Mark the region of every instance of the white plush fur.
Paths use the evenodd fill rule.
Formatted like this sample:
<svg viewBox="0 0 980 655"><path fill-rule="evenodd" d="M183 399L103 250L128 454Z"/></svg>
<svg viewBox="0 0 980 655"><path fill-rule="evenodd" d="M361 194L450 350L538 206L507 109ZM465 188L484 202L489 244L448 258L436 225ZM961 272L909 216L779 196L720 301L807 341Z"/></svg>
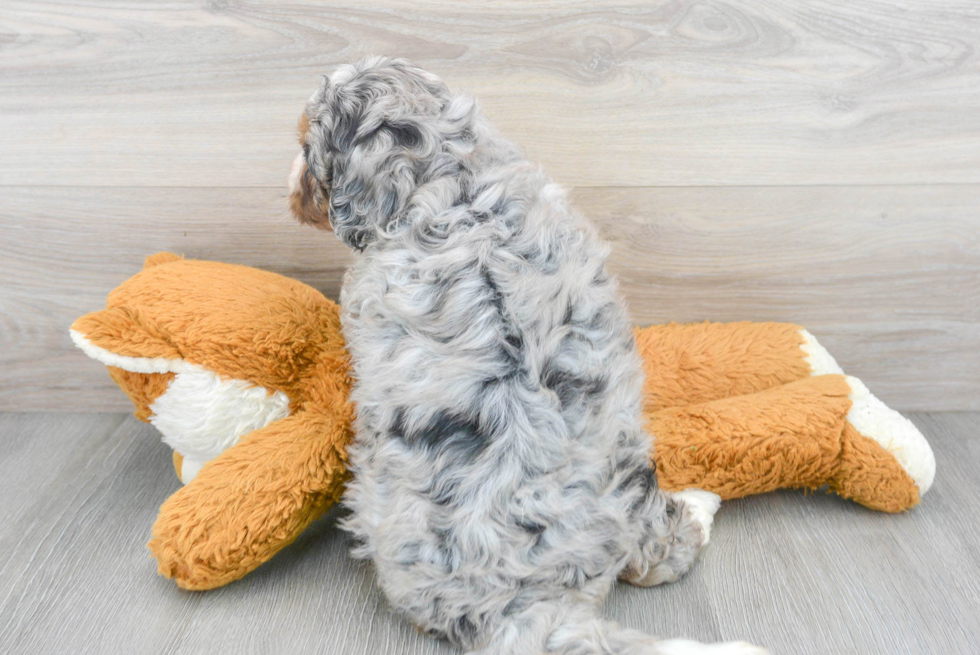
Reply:
<svg viewBox="0 0 980 655"><path fill-rule="evenodd" d="M936 465L932 449L925 438L913 423L875 397L858 378L845 376L851 390L849 397L853 404L846 419L862 434L876 441L892 454L917 485L920 496L926 493L933 483ZM810 366L812 375L837 374L843 375L843 370L825 348L806 329L800 329L804 342L801 347L805 354L805 359Z"/></svg>
<svg viewBox="0 0 980 655"><path fill-rule="evenodd" d="M342 319L354 370L355 442L349 450L353 474L344 501L351 513L344 524L357 542L354 554L374 561L378 581L392 605L423 629L482 655L725 653L695 644L672 645L602 620L596 608L619 576L641 584L671 581L688 570L701 545L703 533L688 504L661 491L649 463L650 438L642 426L642 368L628 314L604 265L608 252L589 222L569 208L565 193L496 132L468 95L450 92L438 78L401 60L372 59L326 76L306 110L309 126L303 140L303 166L293 178L289 203L301 221L332 228L338 237L361 254L345 279L341 295Z"/></svg>
<svg viewBox="0 0 980 655"><path fill-rule="evenodd" d="M192 471L237 443L242 436L289 415L289 398L280 391L271 393L263 387L240 379L226 379L205 369L195 366L196 370L177 373L165 392L150 405L151 414L150 421L163 434L163 440L186 459L181 476L185 484L197 473Z"/></svg>
<svg viewBox="0 0 980 655"><path fill-rule="evenodd" d="M185 457L182 458L178 473L180 479L183 484L188 484L196 477L208 460Z"/></svg>
<svg viewBox="0 0 980 655"><path fill-rule="evenodd" d="M802 336L804 340L800 347L805 354L805 360L809 365L811 369L811 375L816 376L830 374L843 374L843 371L831 354L824 348L810 332L802 328L799 332Z"/></svg>
<svg viewBox="0 0 980 655"><path fill-rule="evenodd" d="M165 442L183 456L180 475L182 482L189 483L205 463L238 442L241 436L289 415L289 398L280 391L271 393L263 387L244 380L223 378L215 373L181 359L129 357L117 354L95 345L79 332L72 330L71 337L77 346L91 357L104 364L137 373L176 373L166 391L150 405L150 421L161 433Z"/></svg>
<svg viewBox="0 0 980 655"><path fill-rule="evenodd" d="M90 357L108 366L116 367L130 372L150 374L190 371L194 370L194 366L181 359L130 357L117 354L95 345L81 333L72 329L70 335L75 345Z"/></svg>
<svg viewBox="0 0 980 655"><path fill-rule="evenodd" d="M874 396L858 378L846 375L846 380L851 388L850 398L852 405L846 419L863 435L873 439L891 453L916 484L921 496L929 490L934 480L936 464L933 452L927 440L912 422Z"/></svg>

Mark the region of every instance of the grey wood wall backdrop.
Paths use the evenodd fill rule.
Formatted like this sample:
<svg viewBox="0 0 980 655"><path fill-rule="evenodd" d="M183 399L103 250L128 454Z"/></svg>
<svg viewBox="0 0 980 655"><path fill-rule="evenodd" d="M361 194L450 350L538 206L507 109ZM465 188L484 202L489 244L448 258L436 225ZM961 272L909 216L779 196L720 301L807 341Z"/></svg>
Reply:
<svg viewBox="0 0 980 655"><path fill-rule="evenodd" d="M139 269L143 256L161 250L264 267L303 279L335 297L349 255L331 236L297 227L284 214L284 181L295 150L294 121L322 72L373 52L409 57L479 97L487 114L572 193L614 245L614 265L638 322L753 319L794 321L811 327L844 366L897 408L933 410L980 409L980 4L973 0L646 2L438 2L423 0L328 5L309 2L48 2L4 0L0 13L0 410L126 410L127 403L102 370L71 347L66 328L76 316L101 307L109 290Z"/></svg>

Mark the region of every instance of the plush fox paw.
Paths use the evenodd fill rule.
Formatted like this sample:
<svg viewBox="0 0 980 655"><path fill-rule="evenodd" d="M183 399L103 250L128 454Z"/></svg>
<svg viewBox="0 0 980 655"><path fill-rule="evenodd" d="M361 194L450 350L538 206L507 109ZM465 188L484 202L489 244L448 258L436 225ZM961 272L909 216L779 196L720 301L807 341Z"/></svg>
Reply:
<svg viewBox="0 0 980 655"><path fill-rule="evenodd" d="M830 481L831 488L838 494L876 510L895 512L906 510L918 503L922 495L928 491L934 480L936 465L934 455L926 439L913 423L875 397L859 379L846 375L845 380L851 390L849 397L852 403L841 439L840 467Z"/></svg>
<svg viewBox="0 0 980 655"><path fill-rule="evenodd" d="M913 423L875 397L858 378L846 375L833 357L806 329L800 329L802 341L800 347L813 376L833 374L840 375L850 389L848 397L851 402L841 440L840 468L830 482L831 488L839 494L874 509L892 512L902 511L914 506L932 485L935 474L935 458L927 441Z"/></svg>

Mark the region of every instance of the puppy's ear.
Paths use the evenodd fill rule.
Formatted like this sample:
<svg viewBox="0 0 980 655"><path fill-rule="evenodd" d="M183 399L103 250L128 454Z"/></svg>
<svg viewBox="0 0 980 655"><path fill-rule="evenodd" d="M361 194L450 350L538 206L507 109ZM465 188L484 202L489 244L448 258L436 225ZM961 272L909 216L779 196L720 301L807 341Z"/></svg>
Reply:
<svg viewBox="0 0 980 655"><path fill-rule="evenodd" d="M360 156L356 154L346 158L347 164L334 164L333 186L329 201L329 219L335 233L352 248L362 250L368 245L395 220L405 207L416 185L415 173L410 162L406 162L404 154L391 152L388 156Z"/></svg>
<svg viewBox="0 0 980 655"><path fill-rule="evenodd" d="M354 249L361 250L391 227L406 210L412 195L439 149L438 121L450 98L449 90L438 78L404 61L378 57L356 64L342 67L323 80L308 107L309 122L304 141L306 146L303 161L319 188L312 188L305 194L316 202L326 202L328 219L337 236ZM317 225L317 220L308 217L323 208L300 206L293 209L302 219ZM305 197L301 189L297 202ZM302 182L302 166L297 174Z"/></svg>
<svg viewBox="0 0 980 655"><path fill-rule="evenodd" d="M333 109L333 126L320 151L330 153L329 169L321 177L317 170L313 154L307 158L319 179L329 178L329 220L335 234L352 248L362 250L390 225L405 208L418 183L417 177L423 165L420 156L423 128L414 117L403 116L396 121L391 118L391 104L373 99L366 102L359 97L349 98L340 97ZM317 134L319 126L313 125L309 134ZM311 150L319 148L314 139ZM361 96L371 98L370 92Z"/></svg>

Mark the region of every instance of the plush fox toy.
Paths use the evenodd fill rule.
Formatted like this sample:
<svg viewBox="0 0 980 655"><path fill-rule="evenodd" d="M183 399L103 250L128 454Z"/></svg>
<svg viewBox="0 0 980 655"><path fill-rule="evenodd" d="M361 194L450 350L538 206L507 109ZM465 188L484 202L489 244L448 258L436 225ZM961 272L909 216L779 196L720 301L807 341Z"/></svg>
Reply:
<svg viewBox="0 0 980 655"><path fill-rule="evenodd" d="M143 270L109 294L106 309L83 316L71 326L72 339L85 353L108 366L111 376L134 402L137 417L156 426L174 451L174 466L184 485L162 505L149 545L162 573L186 589L209 590L242 577L287 545L339 498L347 475L345 448L351 438L350 374L336 305L310 287L289 278L243 266L183 259L168 252L149 257ZM789 487L824 487L875 510L898 512L913 507L932 484L936 465L929 445L913 424L875 398L858 379L847 376L809 333L795 325L774 323L659 325L636 330L636 340L646 368L645 409L660 485L685 497L708 532L719 501Z"/></svg>

